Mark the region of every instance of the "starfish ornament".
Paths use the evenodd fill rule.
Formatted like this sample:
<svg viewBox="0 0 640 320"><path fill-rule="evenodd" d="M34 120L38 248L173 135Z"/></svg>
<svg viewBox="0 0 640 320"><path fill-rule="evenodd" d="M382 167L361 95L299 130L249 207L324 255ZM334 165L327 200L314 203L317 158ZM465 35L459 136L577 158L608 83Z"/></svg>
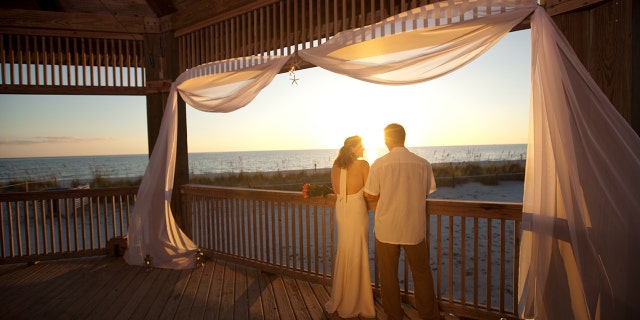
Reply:
<svg viewBox="0 0 640 320"><path fill-rule="evenodd" d="M296 79L296 75L294 73L292 78L289 79L293 82L291 82L292 86L294 84L298 85L298 82L297 81L301 79L297 78Z"/></svg>

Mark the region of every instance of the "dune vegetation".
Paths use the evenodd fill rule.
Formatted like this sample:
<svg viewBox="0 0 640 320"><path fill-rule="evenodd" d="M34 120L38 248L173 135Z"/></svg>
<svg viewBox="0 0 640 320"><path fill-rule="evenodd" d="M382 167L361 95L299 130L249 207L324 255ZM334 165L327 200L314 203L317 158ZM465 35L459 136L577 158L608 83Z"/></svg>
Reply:
<svg viewBox="0 0 640 320"><path fill-rule="evenodd" d="M216 174L190 174L189 183L194 184L279 190L299 191L304 183L330 185L330 168L317 169L265 172L244 172ZM433 165L433 169L437 185L442 186L454 187L458 184L474 181L487 185L496 185L502 180L524 180L525 161L489 161L485 162L438 163ZM93 171L93 178L89 181L82 181L75 179L70 182L71 188L86 184L89 184L91 188L101 188L139 186L143 177L127 178L111 178L98 171ZM56 177L52 176L45 181L30 182L26 181L11 181L1 187L2 192L13 192L36 191L66 187Z"/></svg>

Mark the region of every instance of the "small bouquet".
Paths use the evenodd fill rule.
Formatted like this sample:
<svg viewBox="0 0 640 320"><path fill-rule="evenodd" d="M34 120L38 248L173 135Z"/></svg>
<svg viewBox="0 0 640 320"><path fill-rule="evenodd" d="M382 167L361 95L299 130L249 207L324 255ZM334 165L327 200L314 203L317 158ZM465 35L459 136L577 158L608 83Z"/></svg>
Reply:
<svg viewBox="0 0 640 320"><path fill-rule="evenodd" d="M302 189L302 194L304 198L307 198L315 196L321 196L325 197L329 194L333 193L333 189L331 187L324 185L314 184L304 183Z"/></svg>

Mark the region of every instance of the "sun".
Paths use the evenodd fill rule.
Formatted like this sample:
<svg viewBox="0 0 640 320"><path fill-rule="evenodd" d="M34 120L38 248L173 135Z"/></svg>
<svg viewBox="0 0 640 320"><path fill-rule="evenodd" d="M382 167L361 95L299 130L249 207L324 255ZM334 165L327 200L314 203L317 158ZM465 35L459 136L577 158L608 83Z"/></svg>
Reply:
<svg viewBox="0 0 640 320"><path fill-rule="evenodd" d="M358 134L362 139L365 150L364 155L364 159L368 161L369 163L373 163L375 160L388 152L388 151L384 143L384 136L382 127L366 127L362 132Z"/></svg>

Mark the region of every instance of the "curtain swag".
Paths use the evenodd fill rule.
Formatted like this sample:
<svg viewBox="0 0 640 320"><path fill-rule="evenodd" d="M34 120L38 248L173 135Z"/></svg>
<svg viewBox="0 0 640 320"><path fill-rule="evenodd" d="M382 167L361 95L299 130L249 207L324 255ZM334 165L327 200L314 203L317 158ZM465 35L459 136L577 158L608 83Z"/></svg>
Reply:
<svg viewBox="0 0 640 320"><path fill-rule="evenodd" d="M205 112L231 112L248 105L295 56L319 67L364 81L388 85L405 85L431 80L457 70L482 55L518 24L532 14L531 27L531 107L523 205L522 239L520 249L518 296L520 317L546 319L629 319L640 314L636 291L640 284L640 276L633 273L640 268L640 260L635 256L640 250L640 198L635 194L640 188L640 139L594 82L548 14L533 0L448 0L404 12L366 27L340 32L317 47L298 51L293 56L253 56L204 64L183 72L172 85L158 137L140 187L128 230L128 249L124 255L128 264L144 266L146 257L152 257L154 268L186 269L195 267L197 245L182 232L175 222L170 208L175 166L178 94L192 107Z"/></svg>

